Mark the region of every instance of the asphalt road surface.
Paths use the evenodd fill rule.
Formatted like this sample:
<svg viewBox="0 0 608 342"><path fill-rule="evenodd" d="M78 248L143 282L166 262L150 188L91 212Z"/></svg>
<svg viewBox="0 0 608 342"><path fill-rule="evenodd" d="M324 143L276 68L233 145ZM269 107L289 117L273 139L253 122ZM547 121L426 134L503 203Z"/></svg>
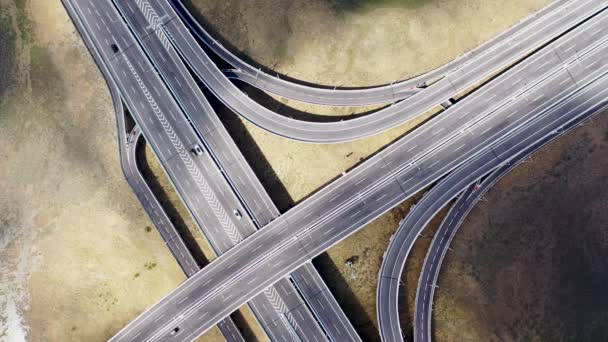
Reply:
<svg viewBox="0 0 608 342"><path fill-rule="evenodd" d="M420 320L420 324L414 324L414 341L431 341L431 322L432 306L436 285L443 259L449 248L451 242L457 231L470 211L489 189L516 166L542 147L577 126L582 121L599 112L592 109L587 111L579 107L581 114L575 120L571 120L567 125L562 125L561 129L551 131L545 138L530 146L507 163L498 167L483 179L468 187L458 198L441 224L428 250L418 283L415 307L415 322Z"/></svg>
<svg viewBox="0 0 608 342"><path fill-rule="evenodd" d="M519 162L542 146L565 133L567 128L604 108L608 103L605 97L608 93L605 89L608 84L608 77L604 77L587 88L544 113L539 114L536 121L501 142L500 146L471 160L454 171L431 189L410 211L392 238L382 263L379 275L377 294L377 310L380 334L383 341L403 341L402 331L399 323L398 296L402 273L409 253L421 232L437 213L468 186L442 223L441 227L437 232L426 257L421 274L416 299L416 310L414 322L414 341L430 341L430 311L427 311L430 307L440 264L447 250L455 229L468 213L468 203L474 203L484 193L483 189L496 181L498 176L505 174ZM469 185L492 171L481 187L477 184ZM495 151L501 151L500 158L496 158ZM584 102L592 97L600 100Z"/></svg>
<svg viewBox="0 0 608 342"><path fill-rule="evenodd" d="M159 19L151 25L160 27L165 33L169 42L173 44L194 72L213 94L232 110L260 128L280 136L305 142L318 143L331 143L355 140L379 133L415 118L473 86L481 80L514 63L591 16L606 8L608 4L602 0L586 0L569 3L566 10L556 10L538 26L528 27L519 39L510 41L477 63L469 63L424 90L404 100L370 114L342 121L326 122L314 122L295 119L282 115L264 107L250 98L229 80L200 46L174 10L163 0L149 0L150 5L157 14Z"/></svg>
<svg viewBox="0 0 608 342"><path fill-rule="evenodd" d="M126 94L125 98L127 103L130 107L130 112L134 114L136 120L140 127L145 127L144 132L149 139L150 144L165 166L173 167L179 170L188 170L195 177L188 179L183 177L171 179L176 184L180 184L174 180L186 181L185 187L191 187L192 183L198 185L204 191L203 198L213 200L216 207L212 208L203 205L202 201L199 197L197 204L208 210L202 213L208 222L213 218L217 218L215 211L221 211L217 206L218 199L214 190L226 197L226 194L212 188L210 182L202 178L201 165L195 165L196 161L192 159L184 146L191 146L193 141L196 141L192 134L185 134L183 140L190 140L186 143L181 142L171 127L181 127L186 133L191 128L185 124L186 120L180 121L179 117L174 114L179 112L175 105L168 101L158 102L169 108L167 112L173 121L169 123L168 117L163 114L156 101L152 99L147 87L142 80L141 75L151 77L155 76L145 71L153 69L150 65L141 64L140 61L132 62L125 55L122 73L127 76L127 71L133 75L135 79L127 80L123 79L116 82L120 89L122 86L121 93ZM293 306L289 307L285 302L284 298L288 297L292 297L291 293L285 293L285 290L289 287L283 286L279 290L270 292L268 295L273 297L266 300L270 303L261 309L267 308L266 311L273 312L275 316L279 316L277 308L284 311L280 313L281 316L271 321L274 326L279 326L279 322L292 320L292 322L299 321L304 321L316 324L315 318L310 317L306 320L302 319L308 312L307 308L301 304L301 300L297 303L292 302ZM148 110L148 114L153 113L158 121L156 128L153 126L154 122L150 116L144 116L152 125L148 123L138 116L144 108ZM137 89L145 95L137 94L133 97L140 96L141 100L133 100L129 96L129 91L124 90L126 87L124 82L131 81L130 92L137 92ZM317 328L303 324L300 328L307 334L314 331L318 331L318 336L324 338L323 333ZM236 228L232 221L226 222L228 216L224 211L221 223L225 223L228 228L234 229L230 232L236 232ZM98 30L104 30L111 32L120 25L104 25L104 26L97 24ZM180 158L167 157L173 152L166 146L171 146L173 143ZM158 94L163 89L162 85L155 79L157 85L149 86ZM125 34L119 35L124 32L118 31L114 37L119 37L124 42L128 42L129 37ZM293 328L285 335L285 340L293 340ZM158 139L165 139L169 144L163 145L158 143ZM185 164L181 167L174 162L167 163L168 160L182 162ZM111 46L106 46L105 53L113 53ZM132 45L131 53L135 53L140 52ZM291 315L292 310L294 318L283 318L287 314ZM97 9L89 11L91 15L98 13ZM148 102L149 107L145 108L144 101ZM104 20L109 21L113 19L107 16ZM116 72L115 68L110 67L109 70ZM223 227L219 223L215 227ZM172 172L167 172L171 178ZM115 58L109 65L113 62L116 63ZM218 185L215 181L212 185ZM119 23L114 20L113 24ZM163 132L167 134L157 134ZM213 209L211 214L209 209ZM117 79L115 74L112 76ZM277 337L276 340L282 340ZM309 340L305 338L302 340Z"/></svg>
<svg viewBox="0 0 608 342"><path fill-rule="evenodd" d="M276 289L268 288L258 301L254 300L251 305L269 336L276 341L297 339L304 340L325 340L325 333L318 326L317 320L329 323L326 332L331 335L341 336L345 335L356 336L355 332L326 287L317 285L322 281L312 265L305 265L298 272L303 273L299 276L308 278L316 287L301 285L299 290L312 306L316 317L313 317L296 290L287 279L276 285ZM217 178L228 172L237 180L241 195L243 190L256 190L245 192L250 204L254 204L252 212L263 223L273 218L269 212L276 209L259 184L238 150L212 111L203 111L211 108L202 95L197 97L193 90L193 81L179 77L181 74L172 74L170 80L174 80L173 87L182 87L179 100L191 105L190 113L198 113L189 118L204 135L203 141L210 145L209 152L213 151L212 147L219 151L219 158L229 162L227 167L210 174L206 173L207 177L215 177L214 185L222 185ZM102 3L89 12L90 16L101 18L94 25L101 29L109 21L115 23L121 19L113 16ZM208 231L205 233L212 233L212 243L223 237L224 246L230 247L234 237L241 238L238 234L247 233L247 230L233 230L224 235ZM123 29L122 35L125 46L135 46L135 44L128 45L128 33ZM223 194L232 190L225 187L218 190ZM170 163L165 169L171 178ZM152 87L158 95L160 85ZM158 213L158 209L152 208L149 212ZM182 179L172 179L175 185ZM216 251L223 247L215 243ZM120 25L116 25L111 28L115 31ZM190 194L180 193L184 198ZM110 29L106 29L114 39ZM249 228L254 225L240 226ZM231 197L223 201L231 201ZM213 115L204 116L200 113ZM105 43L109 42L106 36ZM142 67L141 61L137 64ZM250 229L249 233L256 230Z"/></svg>
<svg viewBox="0 0 608 342"><path fill-rule="evenodd" d="M164 299L160 304L172 302L162 313L154 309L145 313L143 322L153 326L141 331L142 320L121 331L137 339L152 335L157 339L167 334L183 340L196 336L233 310L246 298L250 298L295 268L390 208L422 186L431 182L479 153L492 149L497 140L533 119L533 112L542 105L546 106L584 84L605 65L600 56L604 49L583 54L578 46L586 47L604 37L603 26L594 20L596 30L586 29L583 37L540 54L529 63L524 62L493 82L468 98L453 110L448 110L415 133L402 139L270 224L187 281L178 288L177 293ZM197 198L184 200L192 212L219 221L214 223L235 240L240 241L239 220L229 216L224 208L235 202L236 195L223 193L210 181L215 181L211 170L204 167L213 164L211 159L193 158L187 149L197 137L189 123L177 114L180 110L142 50L119 22L109 18L110 24L89 24L84 17L86 34L96 37L97 48L135 118L176 187L183 186L196 187L209 207L191 210ZM160 28L153 22L152 28L163 31L171 39L161 42L181 48L168 28L179 21L172 19ZM94 5L81 10L78 16L102 17ZM544 90L532 100L525 97L539 88ZM183 292L196 287L198 292L193 298ZM500 89L506 78L511 78L508 89ZM179 316L180 307L187 307L187 312ZM509 100L496 99L498 93ZM508 109L522 110L504 113ZM272 272L253 272L267 269ZM199 316L192 314L203 309ZM558 71L553 65L563 66ZM179 191L187 196L193 193ZM471 112L464 113L462 107ZM240 271L234 273L236 265Z"/></svg>
<svg viewBox="0 0 608 342"><path fill-rule="evenodd" d="M429 84L469 63L481 63L484 57L512 41L520 40L530 30L555 20L556 15L576 2L572 0L559 0L554 2L523 20L499 35L448 63L434 70L414 78L389 84L371 87L345 88L330 86L325 87L293 80L284 75L272 75L271 72L250 64L240 58L219 42L193 17L181 0L169 0L181 18L196 38L215 54L235 68L223 71L229 78L238 80L249 84L262 90L290 99L321 105L342 106L364 106L395 102L411 96L420 91L425 84Z"/></svg>
<svg viewBox="0 0 608 342"><path fill-rule="evenodd" d="M141 136L141 132L136 126L128 135L126 130L124 105L119 92L111 76L89 38L86 34L82 36L109 89L113 103L116 116L119 153L121 168L126 179L154 224L173 255L184 272L189 277L196 273L200 268L173 225L148 187L137 167L134 154L137 141ZM239 330L229 317L217 323L220 331L227 340L233 342L244 341ZM82 27L78 22L74 21L77 30L82 33ZM68 10L68 16L73 14Z"/></svg>
<svg viewBox="0 0 608 342"><path fill-rule="evenodd" d="M307 199L234 248L188 280L116 335L112 341L128 341L135 338L148 341L172 339L187 341L199 335L220 319L269 285L360 228L383 213L477 155L492 150L499 156L499 140L534 120L536 114L553 105L560 99L570 96L604 73L608 62L603 39L606 35L606 14L600 14L553 44L495 79L481 89L433 119L412 134L406 136ZM601 101L592 97L589 101Z"/></svg>

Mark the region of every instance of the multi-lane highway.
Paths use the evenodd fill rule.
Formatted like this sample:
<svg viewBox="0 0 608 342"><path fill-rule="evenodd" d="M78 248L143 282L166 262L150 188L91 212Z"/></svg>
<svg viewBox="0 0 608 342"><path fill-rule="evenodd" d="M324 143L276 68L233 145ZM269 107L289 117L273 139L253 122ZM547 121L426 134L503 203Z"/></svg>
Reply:
<svg viewBox="0 0 608 342"><path fill-rule="evenodd" d="M208 152L220 167L217 173L226 176L232 188L224 185L222 192L234 191L241 198L241 202L254 221L242 227L239 231L243 239L278 216L278 211L259 182L218 118L175 51L171 46L163 44L162 35L149 33L156 31L154 27L149 26L149 21L158 16L142 0L134 3L121 3L117 4L124 17L136 33L142 46L183 110L198 132ZM276 286L281 290L267 289L265 301L250 303L253 309L265 329L274 340L281 340L291 337L294 332L302 339L324 339L325 333L335 339L345 335L356 336L354 329L333 298L326 290L323 296L318 296L318 287L311 293L309 287L295 283L295 287L286 279ZM294 279L309 279L312 283L319 284L323 281L310 263L294 273ZM304 299L316 298L308 303L324 331L319 330L316 321L299 298L296 288L299 287ZM217 232L205 231L206 235L216 240L222 237ZM275 315L264 314L265 308L275 308ZM234 242L227 240L229 235L224 235L224 244L232 246ZM219 246L214 246L219 254L226 251ZM235 206L225 208L228 211ZM247 214L242 220L248 220Z"/></svg>
<svg viewBox="0 0 608 342"><path fill-rule="evenodd" d="M326 143L340 142L358 139L382 132L414 118L473 86L481 80L514 63L591 16L606 8L608 4L601 0L572 1L543 17L542 21L517 33L517 39L506 41L492 53L480 55L481 60L463 66L426 89L400 102L382 109L374 113L342 121L328 122L314 122L295 119L282 115L264 107L247 96L227 78L197 42L181 19L169 4L163 0L149 0L150 5L161 19L149 24L161 28L169 41L173 44L194 72L213 94L228 107L255 125L280 136L305 142Z"/></svg>
<svg viewBox="0 0 608 342"><path fill-rule="evenodd" d="M269 309L254 309L272 340L322 340L327 335L334 340L358 338L309 261L314 257L429 184L457 169L478 161L474 174L483 171L487 164L506 162L515 146L528 146L539 129L575 115L570 103L600 104L607 68L606 52L607 4L601 0L565 1L556 3L472 53L444 67L448 74L424 90L415 89L416 94L376 113L345 121L325 123L292 120L258 105L238 89L211 60L184 23L187 17L164 0L108 1L64 0L64 4L96 59L112 81L137 124L131 141L142 132L194 219L217 252L226 254L198 272L116 335L113 340L192 340L248 301L253 308L257 300L270 302ZM386 130L427 110L506 67L511 68L418 129L382 151L279 217L275 208L193 80L186 65L225 105L260 127L285 137L310 142L334 142L356 139ZM296 83L271 81L275 89L299 92ZM349 90L339 90L333 101L347 103ZM377 87L362 90L386 95L393 87ZM306 87L305 97L314 100L316 87ZM297 293L298 290L313 309L311 313ZM145 207L155 208L155 201L142 202ZM180 252L179 239L169 247ZM385 101L409 96L404 93ZM162 214L157 213L162 233ZM290 279L284 277L300 268Z"/></svg>
<svg viewBox="0 0 608 342"><path fill-rule="evenodd" d="M517 155L507 163L498 167L487 176L470 186L459 195L457 200L441 223L429 247L419 279L415 304L414 333L415 341L431 341L431 325L432 305L437 282L443 260L456 233L466 217L475 205L491 187L520 163L545 145L578 126L580 122L601 111L600 104L594 109L585 111L583 107L578 109L581 114L558 129L551 130L545 138L529 146L522 152Z"/></svg>
<svg viewBox="0 0 608 342"><path fill-rule="evenodd" d="M474 184L464 191L460 198L445 218L430 247L421 272L416 299L416 310L414 322L414 337L415 341L430 340L430 306L440 265L455 229L464 218L470 205L483 193L483 189L490 186L500 177L512 169L517 163L542 146L564 133L571 126L604 108L608 103L604 89L608 84L608 76L603 78L551 109L538 115L536 121L502 141L500 146L471 160L466 164L455 170L431 189L415 206L401 223L397 231L392 238L384 258L379 275L376 301L380 335L383 341L403 341L402 331L399 323L398 298L401 277L407 257L417 238L432 218L467 186L489 172L493 172L484 181L481 186Z"/></svg>
<svg viewBox="0 0 608 342"><path fill-rule="evenodd" d="M209 230L209 226L201 225L216 251L222 252L228 249L245 236L256 230L251 222L236 227L227 220L225 213L234 210L243 213L239 221L246 221L250 218L245 213L251 213L262 225L278 215L278 212L255 177L242 156L202 95L191 79L184 77L185 72L172 73L170 68L163 68L166 64L156 64L156 69L166 71L163 75L173 90L179 87L179 97L180 105L188 104L189 120L194 123L208 149L209 155L222 163L222 169L214 172L207 172L211 167L200 173L212 179L221 194L232 193L232 189L224 184L220 178L226 173L234 186L238 186L239 194L247 200L248 208L244 211L232 197L227 196L222 200L214 202L211 198L211 207L221 205L224 210L224 217L220 217L224 228L229 229L222 232ZM327 289L321 285L322 281L313 266L309 264L302 267L298 278L307 278L314 287L304 283L296 290L288 279L265 291L259 298L251 302L251 306L265 330L274 341L297 339L306 340L325 340L325 333L333 337L350 336L357 340L356 333ZM196 202L196 189L191 189L187 192L179 191L188 188L188 179L176 177L164 159L160 158L161 162L173 183L182 186L177 188L185 203L191 208L192 202L187 199L194 196ZM105 20L115 23L121 21L118 15L112 16L112 5L104 7L102 2L101 6L89 8L89 14L99 20L94 24L99 28L105 26ZM106 29L105 42L110 38L115 42L119 26L114 26L112 30ZM130 42L124 26L122 34L124 44L131 49L136 43ZM213 191L207 186L202 192L202 197L214 197ZM309 301L315 315L311 313L300 297L299 292ZM160 95L161 83L157 81L158 86L152 86L156 94ZM159 55L161 60L169 59L176 56ZM318 325L318 321L327 325L324 332ZM195 218L199 217L200 212L192 212ZM149 213L158 213L158 209L153 208ZM156 115L158 111L152 105L152 109ZM153 149L161 147L152 143ZM144 93L145 100L149 102L148 96ZM171 129L168 129L172 144ZM196 141L196 137L191 136L191 141ZM178 116L172 115L174 120L178 120ZM202 179L198 183L209 183ZM137 61L140 66L143 58ZM172 102L168 98L165 103Z"/></svg>
<svg viewBox="0 0 608 342"><path fill-rule="evenodd" d="M141 131L136 125L128 135L124 134L124 114L122 110L123 104L119 97L118 102L114 99L119 135L119 145L122 169L124 176L146 212L159 232L163 240L188 278L200 270L200 268L190 251L185 244L182 238L149 187L137 166L136 157L136 150L138 142L142 139ZM226 318L218 323L218 327L225 338L229 341L244 341L243 337L231 318ZM111 92L116 95L116 90L112 88Z"/></svg>
<svg viewBox="0 0 608 342"><path fill-rule="evenodd" d="M269 72L246 62L233 53L210 34L200 24L191 14L181 0L169 0L179 15L199 42L204 43L206 47L223 60L235 68L223 71L230 78L234 78L263 90L283 97L314 104L336 106L364 106L395 102L411 96L420 91L423 87L460 68L466 64L479 62L497 49L511 41L517 41L531 30L553 20L555 15L561 11L568 11L568 4L575 3L570 0L559 0L554 2L514 25L499 35L448 63L420 76L403 81L397 81L390 84L372 87L352 88L322 87L292 80L284 76L274 76Z"/></svg>
<svg viewBox="0 0 608 342"><path fill-rule="evenodd" d="M109 89L116 117L120 163L123 174L166 244L185 274L189 277L196 273L200 268L179 234L167 216L136 166L135 150L138 142L141 137L141 130L136 126L128 133L125 122L125 111L124 104L119 91L103 61L88 36L81 31L83 27L78 22L74 21L76 29L80 32L88 49L99 69ZM229 317L217 323L220 331L228 341L240 341L244 340L235 324ZM68 10L68 16L73 14Z"/></svg>
<svg viewBox="0 0 608 342"><path fill-rule="evenodd" d="M175 340L188 340L207 330L212 324L286 274L341 240L416 192L476 156L499 147L499 140L533 121L537 114L592 82L606 71L606 47L602 39L606 34L606 15L601 14L491 82L475 93L430 121L414 133L403 138L304 201L237 246L187 281L119 333L113 340L129 340L135 337L145 340L167 339L170 335ZM158 315L173 317L164 322Z"/></svg>
<svg viewBox="0 0 608 342"><path fill-rule="evenodd" d="M192 197L201 210L190 210L196 215L204 215L206 221L216 226L232 228L231 232L236 234L236 218L230 219L225 212L221 213L222 207L218 208L216 192L225 195L212 187L218 182L212 183L203 178L203 167L213 165L209 162L196 165L201 160L194 160L185 146L191 146L196 139L185 119L181 120L175 115L180 112L176 105L170 101L156 102L152 97L141 77L149 77L155 81L156 85L149 86L158 96L163 88L157 77L145 72L146 68L143 63L143 58L132 57L133 63L125 55L121 63L115 59L108 61L107 55L103 62L108 65L114 79L118 80L117 84L131 112L146 136L174 184L189 188L195 183L204 194L200 196L195 193ZM123 31L115 30L120 25L102 25L97 24L98 29L113 32L112 38L120 37L124 43L128 42L129 36ZM266 306L268 310L276 313L275 306L285 307L282 300L281 302L275 292L271 292L275 305L270 304ZM189 139L184 143L177 137L176 130L172 127L179 127L188 133L179 135L184 139ZM105 46L105 50L96 49L102 53L111 54L115 53L110 45ZM181 171L191 177L175 177L176 170ZM135 43L132 43L130 51L133 55L138 53ZM116 24L120 23L114 18L107 16L103 19ZM203 199L213 201L214 207L203 204ZM96 15L98 10L89 8L89 15ZM275 326L279 326L280 319L270 320ZM219 215L215 215L215 211L220 211L221 224L217 223ZM117 69L123 71L120 78L116 75ZM134 77L130 80L124 77L128 73ZM153 69L148 62L147 70ZM165 145L157 142L164 139ZM299 312L298 318L303 317L303 313ZM171 151L171 147L176 148L176 152ZM184 203L192 204L192 199ZM307 322L315 322L311 317ZM287 332L287 336L291 336L292 332ZM297 308L304 308L298 303ZM170 115L164 115L163 110ZM180 157L174 159L172 155ZM214 218L216 222L209 222ZM303 329L310 328L304 325ZM125 83L130 81L130 86ZM318 335L323 336L320 331ZM132 100L137 98L142 100Z"/></svg>

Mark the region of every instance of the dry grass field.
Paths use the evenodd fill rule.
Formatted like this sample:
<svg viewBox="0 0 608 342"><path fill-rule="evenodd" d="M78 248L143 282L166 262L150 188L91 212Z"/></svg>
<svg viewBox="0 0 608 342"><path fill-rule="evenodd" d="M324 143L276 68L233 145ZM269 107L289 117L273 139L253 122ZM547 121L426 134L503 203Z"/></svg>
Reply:
<svg viewBox="0 0 608 342"><path fill-rule="evenodd" d="M183 276L158 234L145 232L150 222L123 179L118 162L114 114L105 84L59 1L18 1L0 0L0 198L0 341L104 341L141 311L183 280Z"/></svg>
<svg viewBox="0 0 608 342"><path fill-rule="evenodd" d="M122 177L118 160L114 116L106 86L58 0L0 0L0 241L0 339L19 340L26 335L29 341L103 341L184 279L182 273L155 231L147 231L151 224ZM468 50L549 1L545 0L519 0L507 2L474 0L347 1L335 0L292 1L280 0L191 0L205 22L221 39L257 63L290 76L311 82L339 85L371 85L410 77L435 67ZM218 110L253 166L283 211L418 124L414 121L379 136L357 142L334 145L311 145L282 140L244 123L222 107ZM374 293L379 262L391 234L410 204L406 203L329 251L316 262L366 340L376 340ZM304 110L329 115L352 113L353 109L330 109L288 103ZM346 259L356 255L360 257L352 270L343 265ZM216 329L202 337L207 341L220 340ZM200 242L195 229L191 234Z"/></svg>
<svg viewBox="0 0 608 342"><path fill-rule="evenodd" d="M605 285L608 280L605 270L608 265L608 139L608 112L604 112L582 127L578 128L542 150L499 182L474 209L452 243L453 250L448 253L439 278L433 320L436 341L608 341L608 300L605 294Z"/></svg>
<svg viewBox="0 0 608 342"><path fill-rule="evenodd" d="M304 2L273 0L236 1L188 0L192 8L197 10L201 22L235 52L253 62L291 77L310 82L329 85L358 86L386 83L414 76L438 66L469 50L550 1L523 0L510 2L433 0L393 1L389 0L367 1L316 0ZM416 126L417 122L411 122L384 134L355 142L333 145L304 144L285 140L269 134L241 120L226 109L219 109L220 113L250 162L281 209L287 209L388 143ZM399 221L407 213L411 200L383 216L315 260L317 266L365 341L378 340L375 304L377 276L384 251ZM417 270L424 256L426 240L416 246L404 277L405 288L415 291ZM279 99L286 105L308 112L326 115L343 115L353 112L352 108L334 109ZM358 257L353 269L345 265L346 260L354 256ZM408 323L404 314L404 327ZM403 299L414 296L412 292Z"/></svg>

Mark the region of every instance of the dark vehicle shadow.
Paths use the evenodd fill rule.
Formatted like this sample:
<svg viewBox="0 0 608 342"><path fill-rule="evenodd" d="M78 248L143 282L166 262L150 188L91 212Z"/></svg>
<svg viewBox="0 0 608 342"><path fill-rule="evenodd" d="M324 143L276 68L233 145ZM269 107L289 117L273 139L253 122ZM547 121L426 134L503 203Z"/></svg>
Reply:
<svg viewBox="0 0 608 342"><path fill-rule="evenodd" d="M362 339L364 341L379 341L379 335L378 331L373 323L373 318L368 316L360 302L356 298L349 286L347 282L340 273L334 261L325 253L324 253L313 259L313 264L327 285L331 292Z"/></svg>

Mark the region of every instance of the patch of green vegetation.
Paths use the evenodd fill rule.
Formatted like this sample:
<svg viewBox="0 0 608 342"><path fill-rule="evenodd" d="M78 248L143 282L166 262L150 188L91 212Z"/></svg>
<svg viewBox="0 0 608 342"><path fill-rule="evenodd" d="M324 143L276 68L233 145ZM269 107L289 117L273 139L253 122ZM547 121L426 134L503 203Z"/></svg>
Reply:
<svg viewBox="0 0 608 342"><path fill-rule="evenodd" d="M28 43L32 41L32 25L30 19L28 15L26 6L28 0L13 0L16 7L17 12L17 16L16 18L20 36L24 43Z"/></svg>
<svg viewBox="0 0 608 342"><path fill-rule="evenodd" d="M149 262L144 265L144 266L147 270L151 270L155 268L158 265L154 262Z"/></svg>
<svg viewBox="0 0 608 342"><path fill-rule="evenodd" d="M138 272L134 274L134 278L138 278L140 275L140 273Z"/></svg>
<svg viewBox="0 0 608 342"><path fill-rule="evenodd" d="M150 233L152 231L152 227L148 226L145 227L145 232Z"/></svg>
<svg viewBox="0 0 608 342"><path fill-rule="evenodd" d="M16 50L15 33L12 26L11 19L4 9L0 5L0 83L0 103L3 96L10 86L15 83L16 57Z"/></svg>

